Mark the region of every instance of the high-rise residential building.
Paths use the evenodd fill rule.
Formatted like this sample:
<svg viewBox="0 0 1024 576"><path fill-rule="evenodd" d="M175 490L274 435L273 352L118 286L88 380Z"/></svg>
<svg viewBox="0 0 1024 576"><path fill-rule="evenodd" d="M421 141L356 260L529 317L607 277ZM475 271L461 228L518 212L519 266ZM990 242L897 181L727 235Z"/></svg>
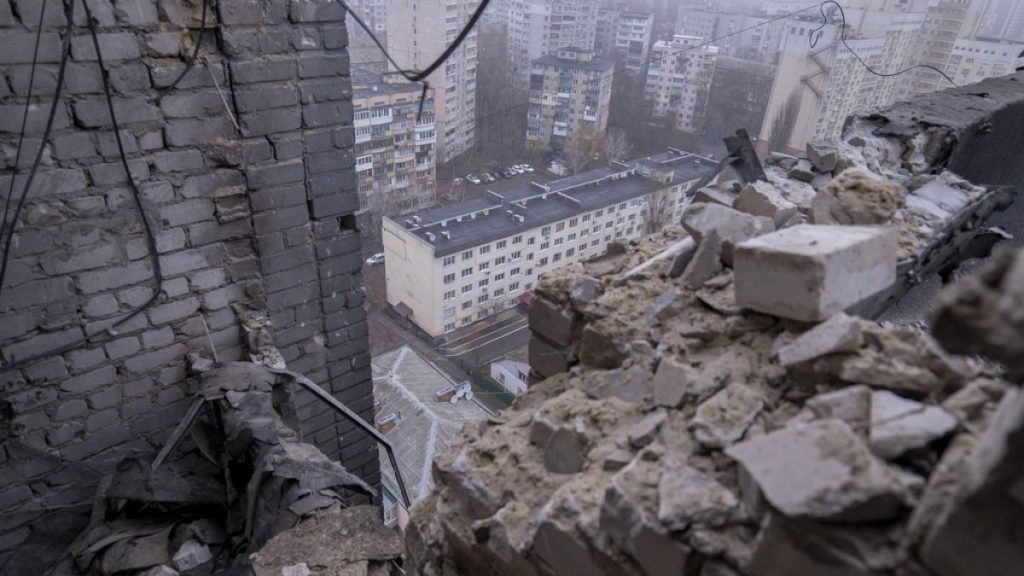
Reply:
<svg viewBox="0 0 1024 576"><path fill-rule="evenodd" d="M987 0L976 37L988 39L1024 42L1024 3L1019 0Z"/></svg>
<svg viewBox="0 0 1024 576"><path fill-rule="evenodd" d="M387 0L348 0L347 4L354 10L373 33L375 37L386 45L387 33ZM357 24L353 23L348 26L350 33L350 44L362 46L374 44L367 33Z"/></svg>
<svg viewBox="0 0 1024 576"><path fill-rule="evenodd" d="M352 68L351 73L353 92L352 98L355 132L354 150L360 207L364 210L370 208L389 213L402 213L431 206L436 196L435 152L436 132L432 99L426 100L420 113L421 88L396 76L388 77L394 79L388 83L378 74L364 69Z"/></svg>
<svg viewBox="0 0 1024 576"><path fill-rule="evenodd" d="M910 93L915 75L910 73L887 77L873 74L858 61L851 49L873 70L885 73L905 69L917 63L927 7L923 0L861 0L844 6L846 18L846 47L841 40L841 21L838 11L826 8L828 23L822 28L822 17L816 14L799 15L786 20L776 75L760 133L758 148L795 152L804 150L807 142L813 140L836 140L847 115L868 109L888 105Z"/></svg>
<svg viewBox="0 0 1024 576"><path fill-rule="evenodd" d="M978 82L984 79L1013 73L1019 59L1018 55L1024 51L1024 41L1018 42L962 39L955 43L946 68L947 72L958 85L964 85Z"/></svg>
<svg viewBox="0 0 1024 576"><path fill-rule="evenodd" d="M739 11L727 11L723 8L700 7L685 5L680 7L676 19L675 34L700 37L719 47L719 53L724 56L774 64L778 57L780 43L784 28L784 22L769 22L773 17L762 13L751 13Z"/></svg>
<svg viewBox="0 0 1024 576"><path fill-rule="evenodd" d="M508 46L512 89L525 96L528 91L533 60L565 47L575 47L587 51L593 51L598 13L598 0L509 0L509 33Z"/></svg>
<svg viewBox="0 0 1024 576"><path fill-rule="evenodd" d="M928 7L924 26L920 37L917 63L933 67L945 71L955 44L961 36L961 30L967 17L970 0L939 0ZM950 87L948 81L935 71L925 68L920 68L913 71L912 92L919 94L932 92L944 88Z"/></svg>
<svg viewBox="0 0 1024 576"><path fill-rule="evenodd" d="M698 133L702 128L718 53L717 46L705 45L700 37L680 35L675 35L671 41L659 40L654 44L645 83L644 98L651 105L653 117L664 119L675 130L688 133Z"/></svg>
<svg viewBox="0 0 1024 576"><path fill-rule="evenodd" d="M775 66L767 63L744 59L718 56L709 94L709 105L705 114L705 135L709 140L718 141L725 137L734 135L737 129L745 129L751 134L757 134L763 122L764 113L770 97L775 73Z"/></svg>
<svg viewBox="0 0 1024 576"><path fill-rule="evenodd" d="M648 222L674 220L681 216L688 188L716 166L715 161L672 149L660 154L625 163L616 163L544 184L535 183L501 194L490 191L484 196L453 205L421 211L398 219L384 219L385 272L389 305L434 337L515 306L523 295L533 290L540 274L602 254L610 241L638 238L650 231ZM647 221L644 214L656 214Z"/></svg>
<svg viewBox="0 0 1024 576"><path fill-rule="evenodd" d="M606 51L606 55L614 59L621 67L625 73L631 76L642 76L645 72L650 53L654 19L651 13L621 10L615 12L615 19L613 32L610 38L611 42Z"/></svg>
<svg viewBox="0 0 1024 576"><path fill-rule="evenodd" d="M467 23L478 3L474 0L389 0L387 10L388 50L404 69L422 70L431 64L455 39ZM477 32L474 28L450 58L427 78L434 94L434 114L437 131L437 159L445 163L471 148L475 138L475 119L477 56Z"/></svg>
<svg viewBox="0 0 1024 576"><path fill-rule="evenodd" d="M527 146L538 146L550 149L563 150L576 138L598 138L607 128L614 71L614 64L611 60L594 59L589 51L573 48L566 48L534 60L531 72L526 136Z"/></svg>

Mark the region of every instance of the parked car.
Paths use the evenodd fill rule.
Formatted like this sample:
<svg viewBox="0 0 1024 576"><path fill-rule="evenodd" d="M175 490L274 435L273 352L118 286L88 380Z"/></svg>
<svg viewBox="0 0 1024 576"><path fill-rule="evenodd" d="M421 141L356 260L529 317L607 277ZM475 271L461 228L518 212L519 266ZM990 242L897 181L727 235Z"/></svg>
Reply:
<svg viewBox="0 0 1024 576"><path fill-rule="evenodd" d="M525 171L522 167L522 165L517 164L510 167L510 169L516 174L523 174L526 172Z"/></svg>
<svg viewBox="0 0 1024 576"><path fill-rule="evenodd" d="M491 183L495 181L495 180L489 173L485 173L480 176L480 177L484 183Z"/></svg>
<svg viewBox="0 0 1024 576"><path fill-rule="evenodd" d="M506 167L506 168L502 170L501 174L506 178L510 178L517 174L510 168Z"/></svg>
<svg viewBox="0 0 1024 576"><path fill-rule="evenodd" d="M522 164L521 166L523 169L525 173L532 173L534 172L534 168L529 164Z"/></svg>
<svg viewBox="0 0 1024 576"><path fill-rule="evenodd" d="M385 253L377 253L366 259L366 264L370 265L374 265L379 264L384 262L385 257Z"/></svg>
<svg viewBox="0 0 1024 576"><path fill-rule="evenodd" d="M489 173L492 178L496 181L499 180L503 178L500 173L500 172L495 171Z"/></svg>
<svg viewBox="0 0 1024 576"><path fill-rule="evenodd" d="M466 176L466 180L473 184L479 184L483 181L475 174L471 173Z"/></svg>

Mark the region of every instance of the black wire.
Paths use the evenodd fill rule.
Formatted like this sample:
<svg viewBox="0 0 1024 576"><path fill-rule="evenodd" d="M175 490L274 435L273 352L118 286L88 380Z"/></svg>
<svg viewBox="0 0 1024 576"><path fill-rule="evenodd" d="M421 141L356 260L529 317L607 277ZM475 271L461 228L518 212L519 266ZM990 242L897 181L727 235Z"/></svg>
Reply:
<svg viewBox="0 0 1024 576"><path fill-rule="evenodd" d="M0 241L2 241L6 228L9 211L14 194L15 183L20 163L32 96L40 46L47 0L41 0L40 14L34 48L26 99L13 169L8 193L4 200L3 218L0 222ZM0 288L2 288L2 282L0 282Z"/></svg>
<svg viewBox="0 0 1024 576"><path fill-rule="evenodd" d="M137 316L156 301L163 290L162 271L156 247L156 239L142 203L142 194L132 175L122 140L115 110L113 104L113 96L108 72L105 65L100 48L96 24L87 1L83 0L86 16L102 79L105 96L122 166L125 171L131 191L141 218L153 267L156 284L149 298L134 310L107 327L87 332L84 337L61 347L14 361L0 367L0 371L13 369L52 355L60 354L79 347L105 331L114 335L117 327ZM68 14L68 26L72 25L74 0L71 0L72 12ZM56 99L59 95L62 78L59 77ZM44 136L43 147L46 141Z"/></svg>
<svg viewBox="0 0 1024 576"><path fill-rule="evenodd" d="M158 101L166 94L175 89L194 66L197 60L204 36L206 32L208 0L203 0L201 10L201 18L200 29L196 36L194 50L186 62L184 68L170 85L160 90Z"/></svg>
<svg viewBox="0 0 1024 576"><path fill-rule="evenodd" d="M811 31L808 37L810 47L814 48L820 38L820 34L814 38L814 33L822 30L828 23L828 18L825 12L825 6L831 4L838 8L841 17L840 38L842 44L868 72L879 77L893 77L898 76L915 69L926 69L934 71L940 75L954 87L958 87L957 83L943 71L934 66L926 64L919 64L911 66L895 72L889 73L878 72L869 66L853 48L847 43L846 34L846 17L842 6L836 0L826 0L819 5L819 9L823 20L822 24L817 28Z"/></svg>
<svg viewBox="0 0 1024 576"><path fill-rule="evenodd" d="M67 22L63 42L61 62L59 66L55 91L47 121L37 153L29 172L28 178L16 205L7 233L7 237L4 247L2 261L0 261L0 295L2 291L13 242L15 228L40 165L51 134L63 87L67 63L70 57L70 52L73 23L75 0L65 1L65 15ZM37 63L34 57L33 67Z"/></svg>

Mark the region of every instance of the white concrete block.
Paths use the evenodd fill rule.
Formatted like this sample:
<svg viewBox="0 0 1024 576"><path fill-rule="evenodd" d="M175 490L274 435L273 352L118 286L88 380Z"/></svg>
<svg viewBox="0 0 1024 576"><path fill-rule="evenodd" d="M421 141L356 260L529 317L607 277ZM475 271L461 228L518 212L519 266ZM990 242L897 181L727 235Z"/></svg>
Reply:
<svg viewBox="0 0 1024 576"><path fill-rule="evenodd" d="M894 228L855 226L828 226L804 224L781 230L745 241L737 245L734 262L736 301L739 306L760 312L801 321L821 321L889 287L896 279L898 237Z"/></svg>

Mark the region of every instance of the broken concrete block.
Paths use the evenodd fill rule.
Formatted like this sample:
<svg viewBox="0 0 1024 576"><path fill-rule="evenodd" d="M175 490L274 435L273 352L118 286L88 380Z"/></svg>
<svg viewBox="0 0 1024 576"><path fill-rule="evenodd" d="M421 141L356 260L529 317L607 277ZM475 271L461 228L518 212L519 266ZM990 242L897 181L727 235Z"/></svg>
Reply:
<svg viewBox="0 0 1024 576"><path fill-rule="evenodd" d="M678 314L682 310L678 289L670 288L656 298L652 308L647 316L647 326L654 326L658 324L662 321Z"/></svg>
<svg viewBox="0 0 1024 576"><path fill-rule="evenodd" d="M723 448L739 441L764 407L764 401L755 390L743 383L733 382L700 405L690 426L696 438L702 445L712 448Z"/></svg>
<svg viewBox="0 0 1024 576"><path fill-rule="evenodd" d="M809 410L815 418L824 419L833 418L842 420L852 425L862 425L871 419L871 407L872 391L869 387L862 385L855 385L815 396L805 403L805 410Z"/></svg>
<svg viewBox="0 0 1024 576"><path fill-rule="evenodd" d="M882 458L893 459L910 450L923 447L931 442L952 432L957 426L956 418L938 406L931 406L903 398L889 391L877 391L872 395L871 410L871 426L869 434L869 445L874 453Z"/></svg>
<svg viewBox="0 0 1024 576"><path fill-rule="evenodd" d="M281 576L310 576L311 572L307 564L303 562L290 566L282 567Z"/></svg>
<svg viewBox="0 0 1024 576"><path fill-rule="evenodd" d="M672 358L665 358L659 364L653 379L653 393L655 405L673 408L681 405L697 375L696 371L688 365L680 363Z"/></svg>
<svg viewBox="0 0 1024 576"><path fill-rule="evenodd" d="M740 306L773 315L803 321L821 321L889 287L896 279L897 235L893 229L865 227L800 225L748 240L737 246L734 269L736 302Z"/></svg>
<svg viewBox="0 0 1024 576"><path fill-rule="evenodd" d="M699 289L706 281L715 276L722 270L721 252L722 248L721 238L716 231L712 230L705 235L681 275L682 282L691 289Z"/></svg>
<svg viewBox="0 0 1024 576"><path fill-rule="evenodd" d="M808 160L800 159L793 167L788 170L787 177L804 182L812 182L817 174L814 172L812 163Z"/></svg>
<svg viewBox="0 0 1024 576"><path fill-rule="evenodd" d="M658 489L659 496L658 519L669 529L675 531L684 530L692 524L700 524L712 526L720 526L734 519L740 502L733 493L712 477L673 458L669 458L664 461Z"/></svg>
<svg viewBox="0 0 1024 576"><path fill-rule="evenodd" d="M538 297L531 302L529 313L529 324L531 333L543 339L555 347L569 346L577 318L574 313L544 298Z"/></svg>
<svg viewBox="0 0 1024 576"><path fill-rule="evenodd" d="M213 555L208 546L194 539L190 539L185 541L174 555L172 560L179 571L184 571L191 570L213 559Z"/></svg>
<svg viewBox="0 0 1024 576"><path fill-rule="evenodd" d="M799 159L798 157L780 152L774 151L768 154L766 161L768 164L778 166L784 170L788 170L795 166Z"/></svg>
<svg viewBox="0 0 1024 576"><path fill-rule="evenodd" d="M942 517L937 519L933 529L919 551L924 562L937 576L965 576L977 574L996 576L1016 575L1024 564L1024 505L1021 501L1021 487L1024 474L1024 393L1016 388L1007 392L998 406L990 424L978 439L976 446L969 456L960 490L950 502Z"/></svg>
<svg viewBox="0 0 1024 576"><path fill-rule="evenodd" d="M745 571L753 576L864 576L887 573L902 560L890 535L884 528L855 526L836 526L823 523L795 520L771 513L763 523L755 547L755 551Z"/></svg>
<svg viewBox="0 0 1024 576"><path fill-rule="evenodd" d="M715 203L732 208L737 196L736 192L732 191L732 186L719 184L702 187L694 194L693 203Z"/></svg>
<svg viewBox="0 0 1024 576"><path fill-rule="evenodd" d="M822 172L830 172L836 168L838 161L838 152L834 145L822 142L808 142L806 148L807 157L816 169Z"/></svg>
<svg viewBox="0 0 1024 576"><path fill-rule="evenodd" d="M562 348L557 348L536 337L531 337L528 346L528 356L531 369L544 377L550 377L568 371L570 364L571 351L568 347Z"/></svg>
<svg viewBox="0 0 1024 576"><path fill-rule="evenodd" d="M640 366L634 365L628 368L612 370L602 373L592 373L585 376L584 385L584 393L593 398L610 398L615 397L627 402L641 402L651 397L653 392L652 383Z"/></svg>
<svg viewBox="0 0 1024 576"><path fill-rule="evenodd" d="M702 204L698 203L689 205L684 213L682 219L683 226L694 239L699 244L708 233L713 230L718 233L722 241L723 248L722 253L724 262L729 265L732 260L732 252L736 244L769 231L758 217L717 204Z"/></svg>
<svg viewBox="0 0 1024 576"><path fill-rule="evenodd" d="M583 452L583 442L579 434L575 431L564 428L560 428L550 437L545 448L543 458L545 466L549 471L559 474L573 474L581 471L585 462L585 456Z"/></svg>
<svg viewBox="0 0 1024 576"><path fill-rule="evenodd" d="M820 190L814 195L809 208L809 218L811 223L821 225L853 225L853 219L845 211L843 207L840 203L831 193L824 190Z"/></svg>
<svg viewBox="0 0 1024 576"><path fill-rule="evenodd" d="M633 453L624 449L615 449L606 456L603 465L603 470L610 471L616 471L620 470L629 464L633 458Z"/></svg>
<svg viewBox="0 0 1024 576"><path fill-rule="evenodd" d="M159 565L150 568L139 574L139 576L179 576L179 572L168 566L164 565Z"/></svg>
<svg viewBox="0 0 1024 576"><path fill-rule="evenodd" d="M658 410L651 413L646 416L630 430L628 437L629 443L636 448L641 448L651 443L656 437L661 426L667 419L667 412L663 410Z"/></svg>
<svg viewBox="0 0 1024 576"><path fill-rule="evenodd" d="M904 506L904 497L900 483L884 462L874 456L863 441L848 424L839 420L829 419L803 423L795 423L765 435L759 436L729 447L724 453L738 462L744 473L749 475L767 500L777 509L788 516L835 521L861 522L892 519L899 514Z"/></svg>
<svg viewBox="0 0 1024 576"><path fill-rule="evenodd" d="M595 563L586 545L580 542L571 529L565 528L553 521L544 521L538 527L533 538L533 552L549 567L555 576L571 576L579 574L591 574L603 576L608 574Z"/></svg>
<svg viewBox="0 0 1024 576"><path fill-rule="evenodd" d="M535 413L531 419L529 435L529 439L530 443L539 446L546 446L551 437L556 431L555 425L549 420L537 413Z"/></svg>
<svg viewBox="0 0 1024 576"><path fill-rule="evenodd" d="M859 321L841 312L778 348L776 354L782 366L788 366L834 353L855 350L861 346L863 339Z"/></svg>
<svg viewBox="0 0 1024 576"><path fill-rule="evenodd" d="M905 205L906 189L898 183L883 179L862 168L850 168L843 171L826 185L823 190L832 194L852 220L852 224L885 224L891 222L897 209Z"/></svg>
<svg viewBox="0 0 1024 576"><path fill-rule="evenodd" d="M577 305L585 305L594 301L600 296L601 290L601 283L597 278L587 275L581 275L574 280L570 291L570 299Z"/></svg>
<svg viewBox="0 0 1024 576"><path fill-rule="evenodd" d="M588 324L582 331L579 354L580 360L583 364L600 368L611 369L621 366L626 357L626 353L615 340L594 328L592 324Z"/></svg>

